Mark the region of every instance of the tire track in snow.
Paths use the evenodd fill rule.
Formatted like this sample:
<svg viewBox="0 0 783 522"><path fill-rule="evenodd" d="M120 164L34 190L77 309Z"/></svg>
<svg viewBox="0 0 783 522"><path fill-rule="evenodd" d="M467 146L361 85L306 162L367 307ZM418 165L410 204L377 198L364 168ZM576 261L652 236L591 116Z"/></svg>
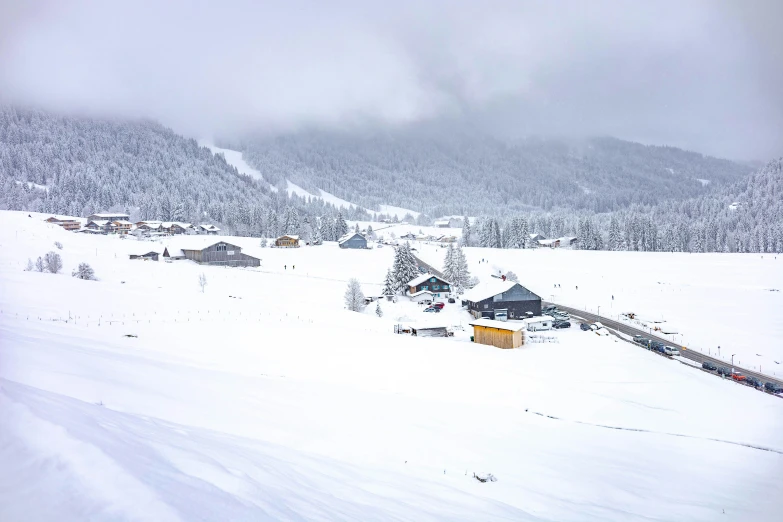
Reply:
<svg viewBox="0 0 783 522"><path fill-rule="evenodd" d="M667 432L658 431L639 428L630 428L618 426L612 426L576 420L565 419L550 415L534 411L528 412L549 419L596 427L615 430L655 434L694 439L711 441L740 446L758 450L771 452L783 455L783 451L772 448L722 439Z"/></svg>

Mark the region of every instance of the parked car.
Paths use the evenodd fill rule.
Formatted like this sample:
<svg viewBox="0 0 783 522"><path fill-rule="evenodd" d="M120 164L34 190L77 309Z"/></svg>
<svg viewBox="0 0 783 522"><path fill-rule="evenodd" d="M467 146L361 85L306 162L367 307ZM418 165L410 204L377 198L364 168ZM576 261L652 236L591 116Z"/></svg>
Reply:
<svg viewBox="0 0 783 522"><path fill-rule="evenodd" d="M551 313L557 310L557 307L554 305L548 305L542 309L542 314L546 315L547 314Z"/></svg>
<svg viewBox="0 0 783 522"><path fill-rule="evenodd" d="M735 372L731 374L732 379L736 381L741 382L746 381L747 377L743 375L740 373Z"/></svg>
<svg viewBox="0 0 783 522"><path fill-rule="evenodd" d="M560 321L557 320L553 322L553 328L558 329L566 328L570 328L571 326L571 322L562 320Z"/></svg>
<svg viewBox="0 0 783 522"><path fill-rule="evenodd" d="M750 376L747 376L745 380L746 384L750 385L756 388L760 388L763 386L762 382L754 377Z"/></svg>
<svg viewBox="0 0 783 522"><path fill-rule="evenodd" d="M729 368L725 367L718 367L717 372L720 375L725 376L727 377L731 375L731 372Z"/></svg>
<svg viewBox="0 0 783 522"><path fill-rule="evenodd" d="M453 297L449 297L451 298L448 298L448 302L450 303L454 303L456 302L454 298Z"/></svg>
<svg viewBox="0 0 783 522"><path fill-rule="evenodd" d="M645 344L646 338L642 337L644 336L637 335L632 338L633 342L637 343L638 344Z"/></svg>
<svg viewBox="0 0 783 522"><path fill-rule="evenodd" d="M424 312L433 313L439 313L440 311L440 309L433 306L432 306L424 309Z"/></svg>
<svg viewBox="0 0 783 522"><path fill-rule="evenodd" d="M590 326L588 324L584 323L580 323L580 329L583 331L587 331L591 330Z"/></svg>
<svg viewBox="0 0 783 522"><path fill-rule="evenodd" d="M443 309L445 305L445 303L441 302L435 302L432 306L439 309Z"/></svg>
<svg viewBox="0 0 783 522"><path fill-rule="evenodd" d="M593 329L596 330L603 328L605 327L600 322L596 322L592 324Z"/></svg>
<svg viewBox="0 0 783 522"><path fill-rule="evenodd" d="M778 394L783 393L783 387L780 386L774 383L768 382L764 385L765 390L771 393Z"/></svg>
<svg viewBox="0 0 783 522"><path fill-rule="evenodd" d="M663 347L665 355L674 356L679 356L680 354L679 350L676 348L668 345Z"/></svg>
<svg viewBox="0 0 783 522"><path fill-rule="evenodd" d="M718 369L719 368L712 363L708 361L704 361L702 365L702 368L707 370L710 371L717 371Z"/></svg>

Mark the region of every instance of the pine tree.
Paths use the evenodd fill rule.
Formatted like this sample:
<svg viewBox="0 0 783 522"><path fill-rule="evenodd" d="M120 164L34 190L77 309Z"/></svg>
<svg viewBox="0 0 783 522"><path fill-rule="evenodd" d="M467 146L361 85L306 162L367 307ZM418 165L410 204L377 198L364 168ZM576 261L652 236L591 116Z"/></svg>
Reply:
<svg viewBox="0 0 783 522"><path fill-rule="evenodd" d="M408 283L419 275L418 266L414 256L411 251L409 242L397 247L395 253L395 257L393 271L396 291L403 295L408 286Z"/></svg>
<svg viewBox="0 0 783 522"><path fill-rule="evenodd" d="M333 227L331 225L331 220L328 216L324 216L321 218L320 229L320 234L323 241L334 241Z"/></svg>
<svg viewBox="0 0 783 522"><path fill-rule="evenodd" d="M396 294L396 283L391 269L388 269L386 275L383 285L382 295L386 296Z"/></svg>
<svg viewBox="0 0 783 522"><path fill-rule="evenodd" d="M337 240L348 232L348 226L344 218L341 210L340 210L335 221L334 232L334 240Z"/></svg>
<svg viewBox="0 0 783 522"><path fill-rule="evenodd" d="M609 229L608 248L609 250L616 251L621 249L621 235L619 223L616 217L612 216Z"/></svg>
<svg viewBox="0 0 783 522"><path fill-rule="evenodd" d="M443 266L443 275L446 280L452 282L456 281L457 277L457 260L455 256L455 251L452 245L450 243L447 248Z"/></svg>
<svg viewBox="0 0 783 522"><path fill-rule="evenodd" d="M455 250L454 256L456 269L455 270L455 280L449 280L454 285L456 285L457 293L460 294L468 287L471 277L466 257L462 249L459 245Z"/></svg>
<svg viewBox="0 0 783 522"><path fill-rule="evenodd" d="M361 289L361 286L359 282L356 278L351 278L348 283L348 285L344 296L346 308L352 311L359 312L363 310L365 306L365 297Z"/></svg>
<svg viewBox="0 0 783 522"><path fill-rule="evenodd" d="M380 305L380 301L377 301L376 306L375 314L376 312L376 314L379 318L383 316L383 312Z"/></svg>
<svg viewBox="0 0 783 522"><path fill-rule="evenodd" d="M471 224L469 219L467 215L463 218L462 239L462 244L465 246L471 246L472 237L472 233Z"/></svg>

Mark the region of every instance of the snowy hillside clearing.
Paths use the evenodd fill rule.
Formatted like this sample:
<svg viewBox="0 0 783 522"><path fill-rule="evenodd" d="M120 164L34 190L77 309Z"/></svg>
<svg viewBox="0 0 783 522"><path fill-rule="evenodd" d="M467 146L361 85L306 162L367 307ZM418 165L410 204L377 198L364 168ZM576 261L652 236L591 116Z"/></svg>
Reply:
<svg viewBox="0 0 783 522"><path fill-rule="evenodd" d="M399 316L431 316L410 303L382 303L384 318L375 317L373 304L361 314L341 310L347 278L380 283L393 255L390 248L347 252L333 244L295 249L261 249L262 265L259 269L231 269L176 262L130 261L126 253L150 243L112 237L77 235L44 223L40 214L0 212L0 454L0 520L531 520L777 520L783 493L778 474L783 464L783 401L711 376L641 350L629 350L623 341L573 329L550 333L559 342L532 344L516 350L501 350L468 342L469 328L449 339L418 338L390 333ZM27 259L53 249L54 240L63 243L64 270L60 275L23 271ZM94 266L99 282L70 278L70 271L83 260ZM466 313L449 303L442 319L452 323ZM498 481L481 483L472 474L491 473ZM202 272L208 283L203 294L196 283ZM258 239L230 238L249 247Z"/></svg>

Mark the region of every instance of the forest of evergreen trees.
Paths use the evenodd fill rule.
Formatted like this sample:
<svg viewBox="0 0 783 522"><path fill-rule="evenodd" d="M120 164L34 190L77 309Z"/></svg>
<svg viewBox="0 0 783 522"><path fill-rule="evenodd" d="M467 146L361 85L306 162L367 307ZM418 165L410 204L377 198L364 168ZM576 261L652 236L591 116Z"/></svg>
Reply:
<svg viewBox="0 0 783 522"><path fill-rule="evenodd" d="M366 208L377 210L380 203L416 209L431 216L452 215L510 214L536 209L550 211L565 209L605 212L623 209L633 205L650 205L669 200L682 200L708 193L742 178L754 170L751 166L705 156L671 147L647 146L611 138L595 138L580 140L531 138L522 140L503 140L464 126L451 126L419 124L392 130L355 133L335 131L301 131L287 136L259 137L228 145L242 149L246 160L262 172L272 184L281 183L288 179L313 192L319 188Z"/></svg>
<svg viewBox="0 0 783 522"><path fill-rule="evenodd" d="M468 244L499 248L529 248L531 232L548 237L576 236L581 249L712 252L778 252L783 250L783 168L779 159L746 176L745 166L667 147L648 147L612 139L586 140L579 151L556 141L528 140L511 148L493 139L457 134L439 143L425 133L417 143L410 134L367 137L364 146L352 137L336 147L333 137L282 138L249 147L248 155L268 180L292 179L306 186L313 183L359 204L384 203L429 210L416 220L422 226L458 207L465 215L479 215L465 232ZM135 219L217 223L229 234L271 236L289 232L317 242L337 239L348 230L345 220L372 220L363 208L338 209L330 204L270 190L269 185L240 174L220 156L154 122L103 120L56 115L36 110L0 106L0 208L82 216L103 210L125 210ZM712 180L706 187L695 178ZM325 175L334 186L325 185Z"/></svg>

